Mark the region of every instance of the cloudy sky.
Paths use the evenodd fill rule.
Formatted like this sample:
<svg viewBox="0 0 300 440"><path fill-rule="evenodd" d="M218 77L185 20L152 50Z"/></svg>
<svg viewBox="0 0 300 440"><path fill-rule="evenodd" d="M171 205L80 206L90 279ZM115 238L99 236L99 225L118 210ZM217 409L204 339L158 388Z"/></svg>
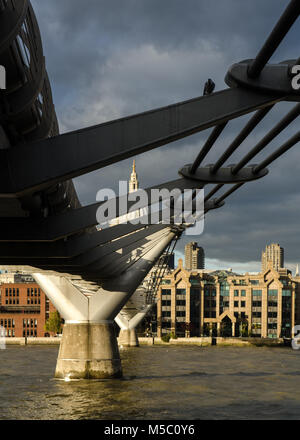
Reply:
<svg viewBox="0 0 300 440"><path fill-rule="evenodd" d="M61 131L66 132L202 95L204 82L210 77L215 81L217 91L226 88L224 77L230 65L241 60L254 57L289 2L285 0L168 0L32 0L40 25L48 69ZM207 268L230 268L240 272L260 270L261 251L268 243L277 242L285 248L286 266L293 269L300 260L300 144L271 166L269 175L261 181L252 182L230 197L223 208L207 215L204 232L200 237L183 237L178 247L178 257L182 252L185 244L193 239L205 248ZM145 187L177 178L178 170L185 164L193 161L210 131L206 131L136 157L138 172L141 186ZM117 188L118 181L128 179L132 160L128 160L76 179L76 188L83 204L95 202L97 190L103 187ZM283 103L278 105L257 128L229 163L234 163L242 153L250 149L294 104ZM300 21L298 21L272 59L276 62L299 57L299 39ZM246 116L228 124L224 133L207 158L207 163L212 163L228 145L249 118ZM297 121L272 143L258 160L277 147L297 131Z"/></svg>

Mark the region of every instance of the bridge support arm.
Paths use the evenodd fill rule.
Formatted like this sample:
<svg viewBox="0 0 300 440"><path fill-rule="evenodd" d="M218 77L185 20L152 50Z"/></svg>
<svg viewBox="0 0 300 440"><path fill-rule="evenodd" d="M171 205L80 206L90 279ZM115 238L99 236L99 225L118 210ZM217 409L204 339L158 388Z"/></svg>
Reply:
<svg viewBox="0 0 300 440"><path fill-rule="evenodd" d="M139 343L137 335L136 329L151 309L153 305L148 305L143 311L139 312L128 321L120 312L115 319L115 323L116 322L120 328L120 332L119 336L118 341L119 346L128 347L135 347L139 346Z"/></svg>
<svg viewBox="0 0 300 440"><path fill-rule="evenodd" d="M95 379L119 377L122 375L122 370L117 340L114 329L114 320L128 300L168 245L175 238L175 233L171 231L166 235L138 260L123 274L113 280L106 281L100 290L90 297L86 296L67 279L63 277L46 273L35 272L32 275L65 320L63 334L56 367L55 377L63 379ZM131 323L132 329L136 326L140 317L135 317Z"/></svg>

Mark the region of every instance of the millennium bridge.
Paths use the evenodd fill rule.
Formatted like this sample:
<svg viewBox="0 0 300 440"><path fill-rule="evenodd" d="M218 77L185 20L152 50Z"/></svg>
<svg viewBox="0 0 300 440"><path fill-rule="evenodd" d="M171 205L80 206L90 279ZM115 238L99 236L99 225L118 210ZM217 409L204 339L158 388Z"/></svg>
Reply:
<svg viewBox="0 0 300 440"><path fill-rule="evenodd" d="M259 163L250 163L260 153L300 115L299 59L284 60L277 64L270 64L271 58L300 14L300 1L291 0L255 59L246 59L229 67L226 77L227 89L214 93L213 81L207 81L203 95L190 100L60 135L37 20L29 0L0 0L0 65L6 69L6 83L0 91L0 265L6 268L31 273L65 321L55 376L59 378L98 378L121 377L122 369L117 341L114 331L114 320L121 326L121 339L131 345L136 345L135 328L155 303L155 285L150 292L140 287L144 279L166 250L171 252L177 240L191 224L187 223L176 224L174 204L170 206L172 215L168 224L161 220L152 225L149 212L139 224L120 224L100 230L98 226L97 212L104 202L81 206L72 182L74 178L211 128L211 133L192 164L182 164L177 180L155 183L145 191L150 195L152 189L171 189L191 190L194 202L198 192L211 183L215 186L204 197L204 214L222 207L229 196L244 185L268 175L268 166L300 141L300 131L280 145ZM294 103L287 114L282 115L274 127L235 164L227 164L230 158L276 105L283 101ZM230 121L249 113L249 120L229 145L224 142L217 161L212 164L205 164L206 157ZM124 214L120 208L123 196L116 199L117 209L116 216ZM134 204L128 200L128 212Z"/></svg>

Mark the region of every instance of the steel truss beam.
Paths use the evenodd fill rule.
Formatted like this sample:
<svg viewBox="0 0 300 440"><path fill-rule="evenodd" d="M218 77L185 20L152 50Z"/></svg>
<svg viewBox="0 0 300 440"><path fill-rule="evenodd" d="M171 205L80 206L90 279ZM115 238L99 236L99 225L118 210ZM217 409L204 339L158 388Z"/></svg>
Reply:
<svg viewBox="0 0 300 440"><path fill-rule="evenodd" d="M87 173L191 135L211 127L225 122L282 100L282 96L258 93L238 88L232 88L210 95L183 102L85 129L5 150L0 150L1 171L0 176L0 196L21 196L36 191L40 191L49 186Z"/></svg>

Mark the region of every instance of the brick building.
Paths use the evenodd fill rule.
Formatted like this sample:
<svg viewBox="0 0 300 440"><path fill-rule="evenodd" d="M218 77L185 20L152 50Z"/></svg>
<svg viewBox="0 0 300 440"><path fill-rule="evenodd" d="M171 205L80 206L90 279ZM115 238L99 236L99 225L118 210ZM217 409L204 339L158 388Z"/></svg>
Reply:
<svg viewBox="0 0 300 440"><path fill-rule="evenodd" d="M5 282L0 285L0 326L6 329L6 337L43 337L48 335L44 328L46 321L49 317L50 313L57 311L40 288L30 276L24 276L16 275L13 282L7 283Z"/></svg>
<svg viewBox="0 0 300 440"><path fill-rule="evenodd" d="M290 337L294 326L300 323L300 276L293 277L290 271L286 269L275 270L270 262L268 268L263 272L254 275L250 274L239 275L228 271L189 271L183 268L183 263L180 259L178 269L163 278L158 290L157 315L157 332L158 336L168 333L174 333L178 336L207 336L211 334L223 336L250 336L270 338Z"/></svg>

